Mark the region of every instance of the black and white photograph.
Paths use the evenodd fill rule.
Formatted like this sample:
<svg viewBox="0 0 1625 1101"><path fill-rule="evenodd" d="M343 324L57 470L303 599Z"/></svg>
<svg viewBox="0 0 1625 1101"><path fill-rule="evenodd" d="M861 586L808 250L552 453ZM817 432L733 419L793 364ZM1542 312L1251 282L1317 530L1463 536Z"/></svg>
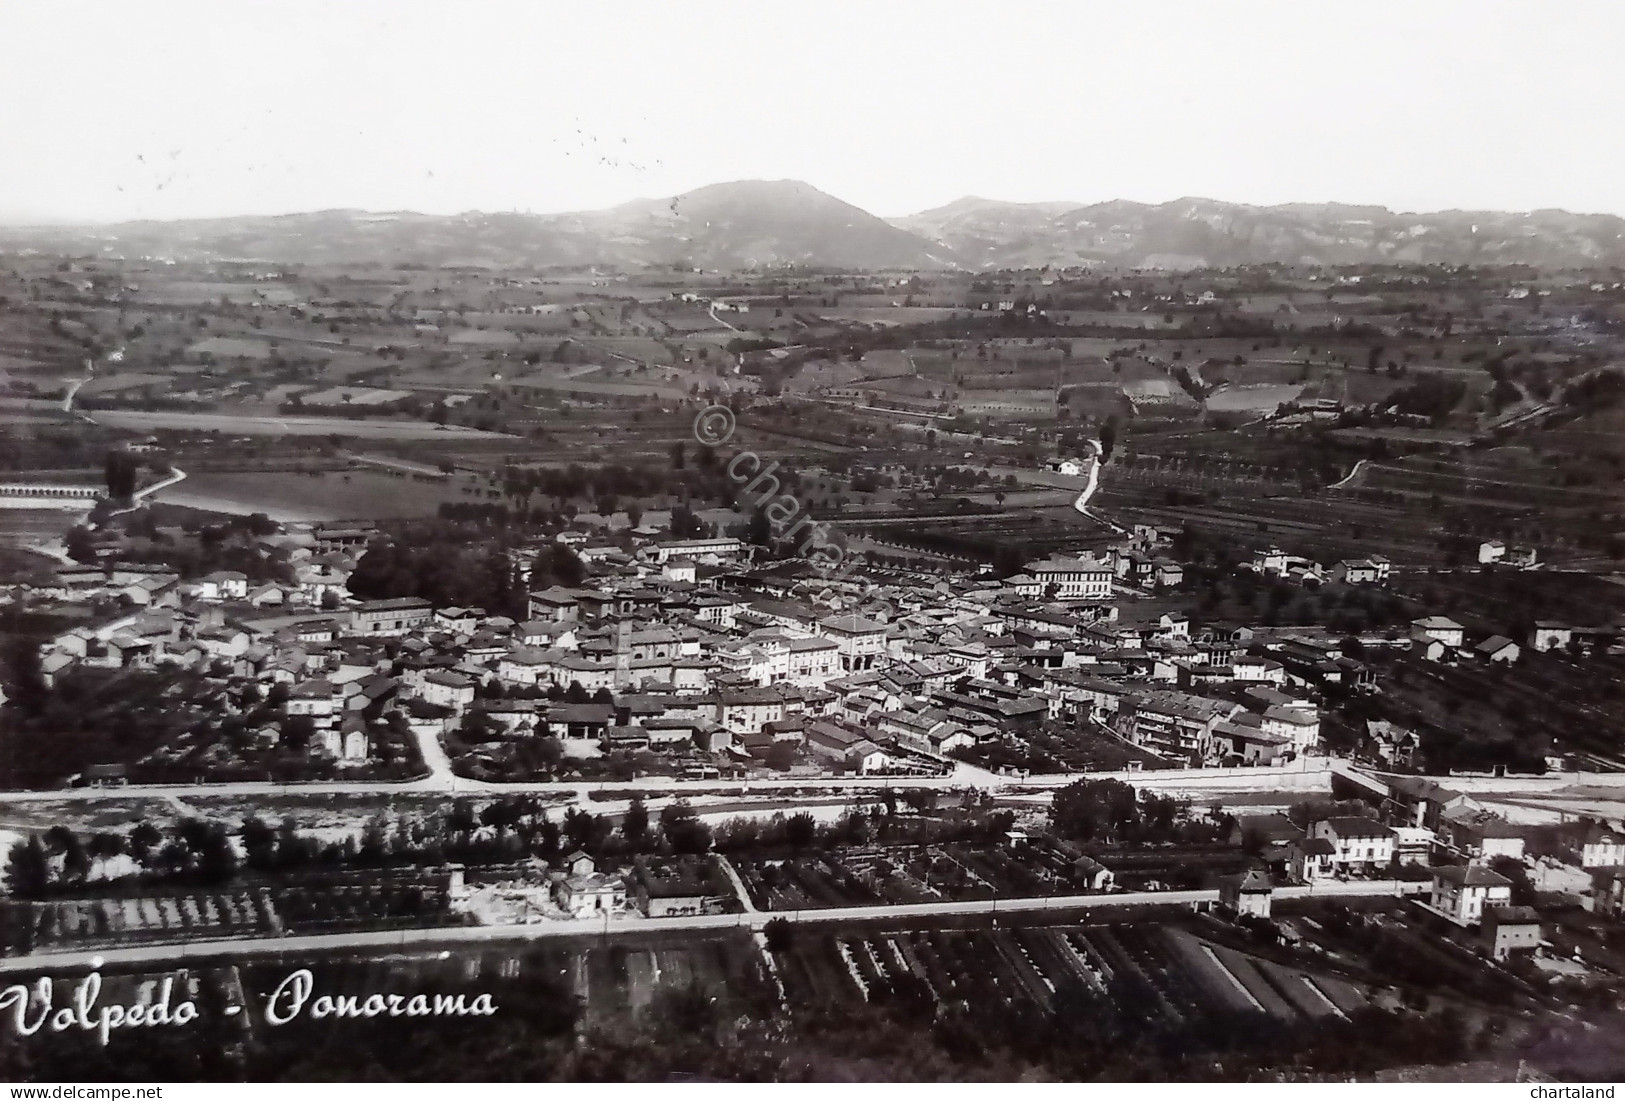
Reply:
<svg viewBox="0 0 1625 1101"><path fill-rule="evenodd" d="M1611 1098L1625 1065L1625 7L1613 2L1107 2L371 0L0 0L0 1078L13 1098L214 1101L286 1084L474 1083L679 1086L991 1083L1282 1084L1295 1091L1498 1083L1505 1098Z"/></svg>

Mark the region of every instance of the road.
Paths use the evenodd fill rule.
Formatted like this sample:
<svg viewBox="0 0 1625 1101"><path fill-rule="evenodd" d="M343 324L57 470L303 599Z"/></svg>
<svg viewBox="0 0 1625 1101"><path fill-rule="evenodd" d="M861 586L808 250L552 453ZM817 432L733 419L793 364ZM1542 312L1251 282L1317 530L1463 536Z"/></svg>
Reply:
<svg viewBox="0 0 1625 1101"><path fill-rule="evenodd" d="M715 303L708 303L708 311L711 318L716 322L730 330L736 332L741 332L738 328L731 323L718 316Z"/></svg>
<svg viewBox="0 0 1625 1101"><path fill-rule="evenodd" d="M1356 479L1370 460L1362 458L1356 462L1345 477L1327 488L1332 489L1342 489Z"/></svg>
<svg viewBox="0 0 1625 1101"><path fill-rule="evenodd" d="M72 404L77 393L82 386L91 381L91 376L72 381L65 393L61 408L64 414L73 414Z"/></svg>
<svg viewBox="0 0 1625 1101"><path fill-rule="evenodd" d="M413 731L423 760L431 775L421 782L428 784L456 784L456 779L450 759L444 749L438 734L428 729L420 728Z"/></svg>
<svg viewBox="0 0 1625 1101"><path fill-rule="evenodd" d="M526 941L562 937L617 937L667 931L704 932L738 929L761 932L769 920L781 919L793 924L842 924L983 915L988 916L1117 909L1151 905L1194 905L1218 901L1217 890L1184 890L977 900L899 905L879 905L786 911L763 911L650 919L639 918L566 920L514 925L470 926L222 940L41 953L0 959L0 974L62 968L149 963L173 964L195 959L407 949ZM1275 898L1403 896L1429 890L1429 884L1380 880L1336 882L1313 886L1277 888Z"/></svg>
<svg viewBox="0 0 1625 1101"><path fill-rule="evenodd" d="M1219 794L1240 791L1285 790L1316 792L1327 790L1338 767L1324 758L1305 758L1297 768L1175 769L1135 772L1056 773L1023 777L1005 776L960 763L946 776L773 777L730 781L698 781L667 777L645 777L623 782L493 782L458 777L432 759L445 757L437 743L424 754L432 775L410 781L332 781L286 784L263 782L144 785L0 792L0 805L67 801L95 803L170 797L313 795L390 795L440 792L449 795L553 794L570 793L584 801L590 792L619 791L669 792L674 796L701 793L768 793L801 790L814 792L875 791L886 787L997 791L1054 789L1084 779L1121 779L1146 788Z"/></svg>

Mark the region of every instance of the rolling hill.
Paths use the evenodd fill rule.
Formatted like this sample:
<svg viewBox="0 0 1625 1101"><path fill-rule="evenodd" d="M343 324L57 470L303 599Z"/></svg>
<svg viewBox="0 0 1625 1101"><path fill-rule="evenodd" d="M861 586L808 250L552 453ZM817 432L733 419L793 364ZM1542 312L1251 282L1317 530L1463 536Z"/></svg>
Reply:
<svg viewBox="0 0 1625 1101"><path fill-rule="evenodd" d="M797 180L719 183L669 198L637 201L602 210L560 214L470 213L448 216L351 210L95 226L0 227L0 248L189 260L245 259L282 263L363 263L522 267L594 267L628 270L657 266L745 269L785 265L850 269L1012 268L1050 266L1189 268L1264 263L1324 265L1375 263L1528 264L1547 268L1625 265L1625 218L1558 211L1397 213L1375 205L1295 204L1266 207L1191 198L1153 205L1118 200L1090 205L1061 202L1019 204L971 197L889 222Z"/></svg>

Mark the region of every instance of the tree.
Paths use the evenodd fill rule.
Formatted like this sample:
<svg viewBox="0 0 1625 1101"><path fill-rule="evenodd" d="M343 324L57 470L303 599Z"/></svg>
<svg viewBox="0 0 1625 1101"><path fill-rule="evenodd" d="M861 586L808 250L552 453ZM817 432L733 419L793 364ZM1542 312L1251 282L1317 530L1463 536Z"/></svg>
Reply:
<svg viewBox="0 0 1625 1101"><path fill-rule="evenodd" d="M139 462L133 455L125 452L108 452L104 465L105 480L109 497L118 500L128 499L135 492Z"/></svg>
<svg viewBox="0 0 1625 1101"><path fill-rule="evenodd" d="M257 815L250 815L243 822L240 834L243 844L247 865L255 871L266 871L276 866L276 830Z"/></svg>
<svg viewBox="0 0 1625 1101"><path fill-rule="evenodd" d="M691 806L682 800L663 809L660 816L661 830L674 852L682 854L702 854L710 848L712 839L710 828L698 818Z"/></svg>
<svg viewBox="0 0 1625 1101"><path fill-rule="evenodd" d="M573 808L565 814L563 826L563 838L571 850L579 849L591 852L599 843L608 832L606 825L598 816L586 811Z"/></svg>
<svg viewBox="0 0 1625 1101"><path fill-rule="evenodd" d="M8 892L14 896L26 898L39 895L49 886L51 875L50 859L44 845L36 834L30 834L27 838L16 842L9 852L4 874Z"/></svg>
<svg viewBox="0 0 1625 1101"><path fill-rule="evenodd" d="M634 796L621 822L621 833L628 843L635 847L640 846L645 842L650 819L648 810L641 796Z"/></svg>
<svg viewBox="0 0 1625 1101"><path fill-rule="evenodd" d="M817 832L816 821L809 812L801 811L787 817L785 821L785 839L792 851L798 853L810 846L816 838Z"/></svg>
<svg viewBox="0 0 1625 1101"><path fill-rule="evenodd" d="M1062 837L1081 841L1117 839L1122 831L1138 822L1139 812L1135 788L1121 781L1111 780L1084 781L1074 783L1055 792L1049 816L1056 830Z"/></svg>
<svg viewBox="0 0 1625 1101"><path fill-rule="evenodd" d="M789 921L782 917L777 917L769 920L763 927L763 932L767 947L771 952L779 953L787 951L791 948L794 940L794 930Z"/></svg>
<svg viewBox="0 0 1625 1101"><path fill-rule="evenodd" d="M772 543L772 526L764 506L758 506L753 512L749 521L746 532L746 542L756 546L765 547L770 547Z"/></svg>
<svg viewBox="0 0 1625 1101"><path fill-rule="evenodd" d="M148 866L153 856L153 851L162 840L162 833L149 822L142 822L131 831L128 838L128 848L133 859L143 866Z"/></svg>

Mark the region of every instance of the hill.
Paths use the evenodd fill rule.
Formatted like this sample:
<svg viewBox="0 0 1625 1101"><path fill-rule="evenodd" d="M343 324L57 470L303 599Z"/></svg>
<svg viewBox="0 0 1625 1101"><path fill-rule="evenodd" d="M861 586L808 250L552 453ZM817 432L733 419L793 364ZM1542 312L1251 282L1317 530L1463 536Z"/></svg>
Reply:
<svg viewBox="0 0 1625 1101"><path fill-rule="evenodd" d="M937 209L894 220L897 225L929 239L970 266L984 269L1084 265L1185 268L1276 262L1315 265L1374 263L1522 264L1549 267L1617 265L1625 261L1625 218L1550 210L1521 213L1452 211L1424 214L1395 213L1377 205L1301 204L1261 207L1191 197L1157 205L1117 201L1084 206L1065 204L1016 204L967 198Z"/></svg>
<svg viewBox="0 0 1625 1101"><path fill-rule="evenodd" d="M860 269L944 267L951 259L932 255L931 243L800 181L747 181L712 185L667 199L637 201L605 210L551 215L469 213L451 216L336 210L300 214L118 224L104 227L23 227L0 229L0 246L195 260L246 259L285 263L384 263L504 267L595 266L629 268L674 264L710 268L742 268L785 264Z"/></svg>
<svg viewBox="0 0 1625 1101"><path fill-rule="evenodd" d="M1190 198L1154 205L1119 200L1089 205L1061 202L1020 204L966 196L943 207L887 221L797 180L723 182L664 199L641 200L602 210L548 215L474 212L450 216L349 210L81 227L0 227L0 248L186 260L246 259L280 263L366 263L494 267L595 267L631 270L660 265L732 270L781 265L846 269L1019 268L1090 265L1181 269L1263 263L1322 265L1381 263L1527 264L1546 268L1625 265L1625 218L1558 211L1397 213L1382 207L1301 203L1267 207Z"/></svg>

